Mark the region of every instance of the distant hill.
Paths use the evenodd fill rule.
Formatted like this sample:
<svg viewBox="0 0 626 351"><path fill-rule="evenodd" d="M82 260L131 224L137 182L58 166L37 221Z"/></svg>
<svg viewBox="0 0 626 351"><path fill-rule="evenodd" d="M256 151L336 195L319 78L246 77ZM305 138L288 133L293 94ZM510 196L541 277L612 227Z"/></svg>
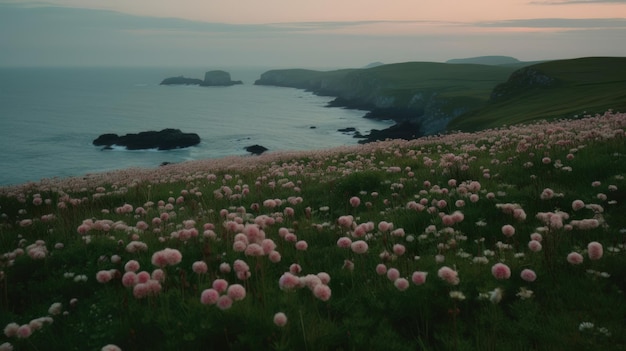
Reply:
<svg viewBox="0 0 626 351"><path fill-rule="evenodd" d="M453 59L446 61L446 63L455 64L472 64L495 65L502 65L517 64L522 62L513 57L505 56L480 56L477 57Z"/></svg>
<svg viewBox="0 0 626 351"><path fill-rule="evenodd" d="M589 57L573 59L550 61L528 66L513 72L507 81L494 87L488 102L482 107L459 116L448 124L448 130L457 130L472 131L520 123L526 123L543 119L570 118L587 114L602 113L609 109L617 111L626 111L626 64L626 57Z"/></svg>

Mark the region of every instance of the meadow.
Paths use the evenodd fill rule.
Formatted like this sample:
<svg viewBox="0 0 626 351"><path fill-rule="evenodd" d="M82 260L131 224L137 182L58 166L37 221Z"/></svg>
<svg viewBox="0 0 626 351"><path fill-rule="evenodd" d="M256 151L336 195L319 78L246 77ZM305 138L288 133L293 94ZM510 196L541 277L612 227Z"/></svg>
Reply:
<svg viewBox="0 0 626 351"><path fill-rule="evenodd" d="M500 350L626 350L626 306L623 293L626 288L626 114L609 111L601 115L404 140L392 140L325 150L269 153L256 157L233 157L173 164L153 169L133 169L61 179L49 179L0 189L0 350Z"/></svg>

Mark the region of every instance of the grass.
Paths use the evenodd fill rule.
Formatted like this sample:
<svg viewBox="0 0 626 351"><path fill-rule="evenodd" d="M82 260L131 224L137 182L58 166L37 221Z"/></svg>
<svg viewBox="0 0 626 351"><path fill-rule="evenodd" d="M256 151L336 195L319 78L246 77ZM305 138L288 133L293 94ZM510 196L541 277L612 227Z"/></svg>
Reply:
<svg viewBox="0 0 626 351"><path fill-rule="evenodd" d="M519 123L527 123L544 119L555 119L589 114L602 113L609 109L620 111L626 110L626 93L623 88L626 81L626 74L622 68L626 63L626 58L614 57L590 57L577 59L550 61L534 65L530 68L554 79L553 83L543 87L534 87L522 85L513 89L509 97L494 100L484 106L459 117L449 123L448 130L458 130L473 131L505 125L511 125ZM510 80L509 85L517 83Z"/></svg>
<svg viewBox="0 0 626 351"><path fill-rule="evenodd" d="M0 327L0 349L33 350L319 350L626 350L624 290L626 286L626 182L625 143L626 115L609 113L597 116L403 141L398 140L325 150L188 162L147 170L137 169L0 188ZM219 278L245 289L245 298L222 304L229 294L218 291ZM168 248L181 254L164 265L153 260ZM498 262L506 265L512 274L500 280L491 271ZM339 245L340 241L367 243L365 254ZM438 274L445 266L457 273L459 282L442 279ZM213 288L223 301L201 300L202 295ZM274 324L274 315L282 311L288 319L284 327ZM570 264L566 258L574 252L584 258L581 264ZM541 239L541 251L530 250L530 238ZM197 274L192 265L203 261L209 270ZM413 281L414 272L427 272L424 283ZM525 268L534 271L536 280L521 277ZM501 228L512 224L516 233L507 237ZM130 261L140 264L135 274L126 271ZM291 288L280 284L296 276L297 284ZM602 246L603 255L593 254L594 241ZM583 200L585 208L573 209L574 200ZM236 271L243 261L249 269L240 275ZM144 283L158 288L143 295ZM264 248L263 254L254 254L255 245ZM319 292L329 288L330 297Z"/></svg>

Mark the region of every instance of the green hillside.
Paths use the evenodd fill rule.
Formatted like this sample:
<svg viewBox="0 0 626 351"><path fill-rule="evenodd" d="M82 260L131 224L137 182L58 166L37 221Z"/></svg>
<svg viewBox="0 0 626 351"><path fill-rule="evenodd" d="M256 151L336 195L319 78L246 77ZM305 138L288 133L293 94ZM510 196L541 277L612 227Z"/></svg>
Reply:
<svg viewBox="0 0 626 351"><path fill-rule="evenodd" d="M390 64L376 67L362 72L384 82L382 92L386 95L394 96L398 101L397 105L408 106L416 93L435 93L442 98L462 99L479 103L487 100L491 91L495 85L506 80L515 69L508 67L468 64L451 64L427 62L405 62L407 63Z"/></svg>
<svg viewBox="0 0 626 351"><path fill-rule="evenodd" d="M526 67L517 71L504 83L495 87L490 100L486 106L462 115L448 123L448 130L460 130L471 131L544 119L569 118L586 114L601 113L609 109L620 111L626 111L626 58L597 57L550 61Z"/></svg>

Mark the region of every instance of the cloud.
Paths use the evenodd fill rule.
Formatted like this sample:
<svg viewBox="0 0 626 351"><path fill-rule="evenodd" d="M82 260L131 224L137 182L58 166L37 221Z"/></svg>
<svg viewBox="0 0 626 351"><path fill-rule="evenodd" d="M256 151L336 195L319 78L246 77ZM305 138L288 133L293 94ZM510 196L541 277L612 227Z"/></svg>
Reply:
<svg viewBox="0 0 626 351"><path fill-rule="evenodd" d="M541 18L539 19L523 19L481 22L475 23L476 26L483 27L519 28L549 28L572 29L626 29L626 18L598 18L578 19L556 18Z"/></svg>
<svg viewBox="0 0 626 351"><path fill-rule="evenodd" d="M548 0L544 1L533 1L529 4L540 5L565 5L588 4L626 4L626 0Z"/></svg>

